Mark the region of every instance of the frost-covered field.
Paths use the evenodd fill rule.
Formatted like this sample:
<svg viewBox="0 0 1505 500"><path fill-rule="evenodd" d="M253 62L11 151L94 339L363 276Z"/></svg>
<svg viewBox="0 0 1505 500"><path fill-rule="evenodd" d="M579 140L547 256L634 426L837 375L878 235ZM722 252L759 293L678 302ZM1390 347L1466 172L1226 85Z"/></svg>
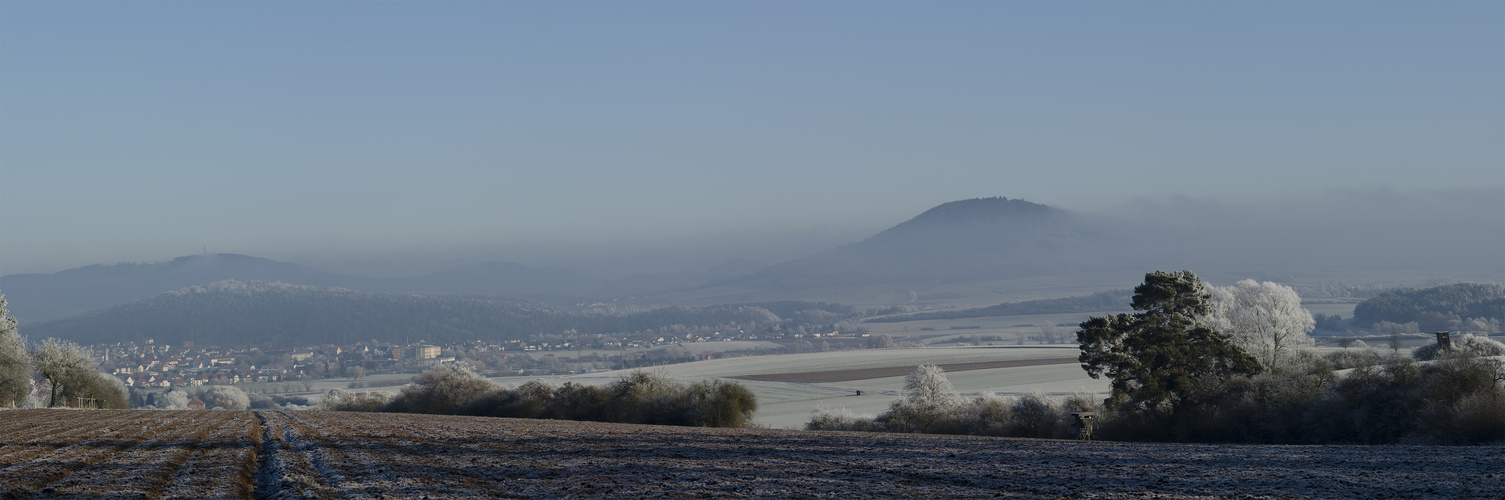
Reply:
<svg viewBox="0 0 1505 500"><path fill-rule="evenodd" d="M1501 498L1505 491L1505 447L1187 445L1062 441L975 437L694 428L425 415L311 412L138 411L15 410L0 413L0 497L290 498L639 497L959 498L1004 496L1034 498L1200 498L1213 497L1386 498L1390 497Z"/></svg>
<svg viewBox="0 0 1505 500"><path fill-rule="evenodd" d="M859 350L728 358L654 367L674 379L689 381L746 376L895 367L913 368L922 364L951 364L1075 358L1080 352L1074 345L1053 346L955 347ZM753 422L771 428L802 429L817 404L845 407L858 414L875 414L886 408L899 394L903 387L903 375L870 379L816 383L797 383L737 380L755 393L760 407ZM957 390L968 395L990 392L1006 395L1021 395L1036 392L1057 397L1076 392L1107 393L1108 381L1091 379L1076 363L949 372L948 376ZM556 385L569 381L591 384L603 384L618 380L628 371L611 371L546 379ZM494 379L508 385L517 385L533 379L519 377Z"/></svg>
<svg viewBox="0 0 1505 500"><path fill-rule="evenodd" d="M86 410L0 410L0 497L81 497L94 496L192 498L245 498L252 493L252 479L255 474L258 424L249 412L202 411Z"/></svg>

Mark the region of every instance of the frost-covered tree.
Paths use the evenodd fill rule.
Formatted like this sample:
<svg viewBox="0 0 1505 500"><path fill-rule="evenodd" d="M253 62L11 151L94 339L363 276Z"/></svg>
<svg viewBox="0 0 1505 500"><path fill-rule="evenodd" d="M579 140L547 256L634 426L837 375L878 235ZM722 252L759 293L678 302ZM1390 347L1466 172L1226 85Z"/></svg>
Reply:
<svg viewBox="0 0 1505 500"><path fill-rule="evenodd" d="M1279 364L1281 356L1301 346L1313 345L1313 341L1308 335L1315 327L1315 320L1309 311L1301 307L1301 298L1291 287L1271 282L1257 282L1253 280L1242 280L1229 287L1209 287L1211 298L1211 313L1203 318L1268 367L1274 368Z"/></svg>
<svg viewBox="0 0 1505 500"><path fill-rule="evenodd" d="M17 407L22 405L30 391L31 382L30 377L31 361L25 346L25 340L20 336L16 327L17 320L8 313L4 296L0 293L0 406L8 406Z"/></svg>
<svg viewBox="0 0 1505 500"><path fill-rule="evenodd" d="M933 365L922 365L905 378L905 397L894 401L886 412L878 416L877 420L890 430L898 432L931 432L931 428L936 422L954 417L955 413L965 402L952 386L941 367Z"/></svg>
<svg viewBox="0 0 1505 500"><path fill-rule="evenodd" d="M37 375L45 381L49 390L48 407L54 407L80 394L90 380L91 373L96 371L96 361L78 344L53 338L49 338L38 344L32 353L33 364Z"/></svg>
<svg viewBox="0 0 1505 500"><path fill-rule="evenodd" d="M181 390L176 389L172 389L156 398L156 406L161 409L178 410L187 410L189 399L187 393Z"/></svg>
<svg viewBox="0 0 1505 500"><path fill-rule="evenodd" d="M247 410L250 406L249 396L241 389L233 386L213 386L203 392L198 398L204 401L207 408L219 407L228 410Z"/></svg>
<svg viewBox="0 0 1505 500"><path fill-rule="evenodd" d="M1039 325L1042 343L1053 344L1071 343L1074 339L1072 332L1051 322Z"/></svg>

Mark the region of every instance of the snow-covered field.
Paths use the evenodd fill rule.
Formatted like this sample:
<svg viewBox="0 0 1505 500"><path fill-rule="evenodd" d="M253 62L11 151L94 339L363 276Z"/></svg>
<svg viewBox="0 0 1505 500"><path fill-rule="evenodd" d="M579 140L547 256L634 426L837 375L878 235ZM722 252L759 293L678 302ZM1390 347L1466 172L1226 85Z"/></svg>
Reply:
<svg viewBox="0 0 1505 500"><path fill-rule="evenodd" d="M386 498L562 497L961 498L1005 496L1031 498L1178 498L1239 497L1262 498L1501 498L1505 492L1505 449L1501 447L1194 445L1037 440L979 437L698 428L424 415L312 412L15 410L0 412L0 497L295 498L325 497Z"/></svg>

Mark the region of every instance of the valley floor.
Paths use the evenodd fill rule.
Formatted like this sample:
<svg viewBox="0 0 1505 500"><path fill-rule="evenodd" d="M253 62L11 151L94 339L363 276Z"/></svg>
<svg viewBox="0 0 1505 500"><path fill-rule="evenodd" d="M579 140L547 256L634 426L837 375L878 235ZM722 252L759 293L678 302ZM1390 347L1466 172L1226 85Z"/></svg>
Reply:
<svg viewBox="0 0 1505 500"><path fill-rule="evenodd" d="M1223 497L1379 498L1394 497L1491 498L1505 497L1505 447L1186 445L750 429L714 429L424 415L277 411L16 410L0 412L0 497L295 498L351 497L452 498L489 497L574 497L959 498L1004 496L1032 498L1186 498Z"/></svg>

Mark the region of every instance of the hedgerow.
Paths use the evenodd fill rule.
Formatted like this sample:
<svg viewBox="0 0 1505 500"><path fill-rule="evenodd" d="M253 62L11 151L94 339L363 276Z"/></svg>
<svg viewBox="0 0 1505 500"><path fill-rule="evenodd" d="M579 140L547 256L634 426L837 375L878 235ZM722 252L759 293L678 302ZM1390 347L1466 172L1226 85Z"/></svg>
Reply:
<svg viewBox="0 0 1505 500"><path fill-rule="evenodd" d="M1401 355L1384 358L1356 353L1343 359L1377 359L1374 364L1362 363L1345 374L1335 373L1333 360L1310 354L1297 355L1294 366L1274 372L1199 381L1175 403L1135 411L1103 406L1081 394L1059 402L1037 394L1013 399L986 394L965 401L958 395L924 391L909 383L906 394L877 416L860 417L843 408L818 407L805 428L812 430L911 432L1050 438L1068 437L1073 412L1097 411L1095 438L1115 440L1304 444L1344 443L1367 444L1426 444L1469 445L1505 442L1505 362L1462 352L1423 364ZM921 367L910 379L927 378L929 388L946 386L933 378L945 378L936 367Z"/></svg>
<svg viewBox="0 0 1505 500"><path fill-rule="evenodd" d="M607 422L714 427L747 427L757 407L755 395L741 384L717 380L686 384L675 381L662 374L636 371L606 386L593 386L569 382L557 388L541 381L531 381L514 388L494 383L467 369L445 366L424 372L392 399L384 401L376 397L358 398L340 394L325 403L325 409L416 413L434 413L502 417L600 421Z"/></svg>

